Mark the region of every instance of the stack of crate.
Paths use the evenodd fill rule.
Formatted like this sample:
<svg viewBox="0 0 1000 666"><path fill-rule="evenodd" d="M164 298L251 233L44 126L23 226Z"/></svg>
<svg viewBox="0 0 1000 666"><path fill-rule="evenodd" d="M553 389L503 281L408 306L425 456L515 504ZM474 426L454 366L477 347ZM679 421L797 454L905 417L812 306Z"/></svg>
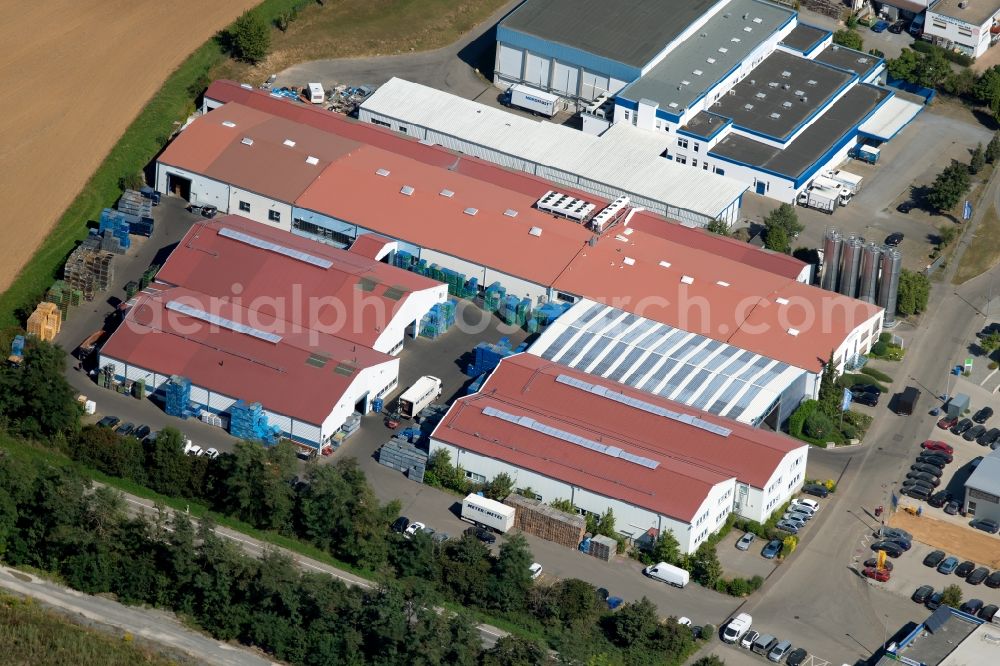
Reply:
<svg viewBox="0 0 1000 666"><path fill-rule="evenodd" d="M100 217L99 230L103 235L105 240L101 248L117 254L123 254L130 246L130 223L124 214L106 207L102 212Z"/></svg>
<svg viewBox="0 0 1000 666"><path fill-rule="evenodd" d="M504 504L516 508L514 527L522 531L570 548L576 548L583 538L586 530L586 521L582 516L561 511L540 501L512 493L504 500Z"/></svg>
<svg viewBox="0 0 1000 666"><path fill-rule="evenodd" d="M188 406L190 402L191 381L185 377L177 376L172 376L165 386L165 410L168 415L183 418L187 418Z"/></svg>
<svg viewBox="0 0 1000 666"><path fill-rule="evenodd" d="M419 328L420 336L435 339L449 330L455 322L457 302L453 300L442 303L436 304L421 319Z"/></svg>
<svg viewBox="0 0 1000 666"><path fill-rule="evenodd" d="M491 344L483 342L476 345L473 350L473 361L465 368L465 374L469 376L479 376L485 373L489 373L499 365L500 360L512 354L509 339L503 338L496 344Z"/></svg>
<svg viewBox="0 0 1000 666"><path fill-rule="evenodd" d="M608 562L617 554L617 541L608 537L602 535L598 535L590 538L590 546L588 554Z"/></svg>
<svg viewBox="0 0 1000 666"><path fill-rule="evenodd" d="M72 290L80 292L82 299L92 302L98 292L106 291L113 280L113 270L112 261L115 254L101 250L99 246L93 248L93 243L85 243L77 247L71 254L64 267L64 280Z"/></svg>
<svg viewBox="0 0 1000 666"><path fill-rule="evenodd" d="M98 382L101 387L107 389L111 389L115 381L114 379L116 367L115 365L109 363L102 368L98 378Z"/></svg>
<svg viewBox="0 0 1000 666"><path fill-rule="evenodd" d="M153 264L142 274L139 283L140 289L145 289L154 279L156 274L161 266Z"/></svg>
<svg viewBox="0 0 1000 666"><path fill-rule="evenodd" d="M51 302L43 302L38 305L33 313L29 317L27 321L27 332L45 341L50 341L54 339L59 332L62 322L62 313L57 305Z"/></svg>
<svg viewBox="0 0 1000 666"><path fill-rule="evenodd" d="M239 399L230 409L230 416L229 431L233 436L246 440L263 442L267 444L276 443L280 435L280 431L277 427L269 425L267 415L260 402L248 403Z"/></svg>
<svg viewBox="0 0 1000 666"><path fill-rule="evenodd" d="M497 312L506 298L506 290L499 282L495 282L486 288L484 295L484 309L490 312Z"/></svg>
<svg viewBox="0 0 1000 666"><path fill-rule="evenodd" d="M69 308L73 301L82 298L82 292L77 296L73 295L73 291L63 280L58 280L46 291L45 301L56 305L62 315L62 320L67 320L68 316Z"/></svg>
<svg viewBox="0 0 1000 666"><path fill-rule="evenodd" d="M410 479L422 483L428 457L427 453L402 438L394 437L383 445L379 450L379 463L407 474Z"/></svg>

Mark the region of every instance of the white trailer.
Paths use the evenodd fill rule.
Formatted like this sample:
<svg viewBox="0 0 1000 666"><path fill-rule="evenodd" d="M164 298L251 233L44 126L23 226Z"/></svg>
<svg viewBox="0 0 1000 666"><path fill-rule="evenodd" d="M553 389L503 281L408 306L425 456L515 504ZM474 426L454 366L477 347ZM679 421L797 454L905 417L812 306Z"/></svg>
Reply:
<svg viewBox="0 0 1000 666"><path fill-rule="evenodd" d="M321 83L308 83L307 86L310 102L313 104L322 104L325 100L325 93Z"/></svg>
<svg viewBox="0 0 1000 666"><path fill-rule="evenodd" d="M440 379L429 375L419 379L398 398L398 412L402 418L411 419L441 395L442 391L442 383Z"/></svg>
<svg viewBox="0 0 1000 666"><path fill-rule="evenodd" d="M839 191L813 187L802 192L798 195L797 202L800 205L817 209L832 214L839 204L840 195Z"/></svg>
<svg viewBox="0 0 1000 666"><path fill-rule="evenodd" d="M511 106L517 107L551 118L557 111L557 105L560 98L555 95L519 84L515 84L509 88L507 102Z"/></svg>
<svg viewBox="0 0 1000 666"><path fill-rule="evenodd" d="M863 177L857 175L846 171L838 169L827 172L826 177L841 184L841 186L850 190L852 194L857 194L860 190L860 188Z"/></svg>
<svg viewBox="0 0 1000 666"><path fill-rule="evenodd" d="M461 519L479 526L503 533L507 532L514 525L515 509L500 502L475 494L469 494L463 501L462 506Z"/></svg>
<svg viewBox="0 0 1000 666"><path fill-rule="evenodd" d="M689 583L690 575L688 571L661 561L660 563L646 567L642 572L651 578L661 581L676 587L683 588Z"/></svg>
<svg viewBox="0 0 1000 666"><path fill-rule="evenodd" d="M811 184L811 188L821 188L827 190L835 191L839 192L839 205L843 206L847 205L853 196L853 192L839 181L829 177L820 175L814 178Z"/></svg>

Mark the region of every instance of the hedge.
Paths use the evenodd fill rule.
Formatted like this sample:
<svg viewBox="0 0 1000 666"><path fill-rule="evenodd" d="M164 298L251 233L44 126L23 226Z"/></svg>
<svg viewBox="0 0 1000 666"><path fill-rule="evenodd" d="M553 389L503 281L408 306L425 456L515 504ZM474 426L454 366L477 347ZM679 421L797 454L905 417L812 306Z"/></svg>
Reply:
<svg viewBox="0 0 1000 666"><path fill-rule="evenodd" d="M868 384L873 385L883 393L888 393L889 389L877 381L875 377L867 373L865 374L845 374L840 377L840 384L846 389L858 384Z"/></svg>
<svg viewBox="0 0 1000 666"><path fill-rule="evenodd" d="M861 368L860 372L882 382L889 384L893 383L894 379L889 375L874 368L866 367Z"/></svg>

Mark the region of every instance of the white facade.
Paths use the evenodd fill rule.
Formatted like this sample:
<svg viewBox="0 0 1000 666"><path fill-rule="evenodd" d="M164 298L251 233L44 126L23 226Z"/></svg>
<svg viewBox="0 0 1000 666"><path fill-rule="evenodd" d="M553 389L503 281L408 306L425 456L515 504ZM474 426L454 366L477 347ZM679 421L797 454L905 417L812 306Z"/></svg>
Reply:
<svg viewBox="0 0 1000 666"><path fill-rule="evenodd" d="M172 177L186 180L190 182L190 193L189 200L192 204L201 205L213 205L222 213L229 212L230 189L229 185L206 177L202 175L159 162L156 167L156 190L165 193L172 193Z"/></svg>
<svg viewBox="0 0 1000 666"><path fill-rule="evenodd" d="M278 201L232 185L229 194L228 212L248 218L267 226L285 231L291 231L292 204Z"/></svg>
<svg viewBox="0 0 1000 666"><path fill-rule="evenodd" d="M402 349L407 329L415 324L419 324L419 320L436 304L445 302L448 297L447 284L437 284L433 288L409 293L387 325L381 332L372 347L377 351L393 355L397 354Z"/></svg>
<svg viewBox="0 0 1000 666"><path fill-rule="evenodd" d="M987 51L991 42L991 34L990 30L1000 13L1000 4L995 7L992 14L987 16L980 22L973 24L967 19L956 17L963 9L958 3L943 0L934 4L927 10L923 34L933 36L933 42L945 48L954 49L973 57L979 57Z"/></svg>

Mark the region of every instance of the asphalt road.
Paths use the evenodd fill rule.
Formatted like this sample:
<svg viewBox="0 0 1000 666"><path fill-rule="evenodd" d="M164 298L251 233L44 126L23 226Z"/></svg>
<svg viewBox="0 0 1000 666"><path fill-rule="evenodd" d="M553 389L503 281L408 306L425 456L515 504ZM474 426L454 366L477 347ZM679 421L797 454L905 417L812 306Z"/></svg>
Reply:
<svg viewBox="0 0 1000 666"><path fill-rule="evenodd" d="M27 573L0 565L0 586L14 593L35 599L46 606L62 610L84 619L86 623L106 625L182 652L209 664L224 666L270 665L277 663L245 647L229 643L223 643L184 626L171 614L159 610L125 605L103 597L87 595Z"/></svg>

